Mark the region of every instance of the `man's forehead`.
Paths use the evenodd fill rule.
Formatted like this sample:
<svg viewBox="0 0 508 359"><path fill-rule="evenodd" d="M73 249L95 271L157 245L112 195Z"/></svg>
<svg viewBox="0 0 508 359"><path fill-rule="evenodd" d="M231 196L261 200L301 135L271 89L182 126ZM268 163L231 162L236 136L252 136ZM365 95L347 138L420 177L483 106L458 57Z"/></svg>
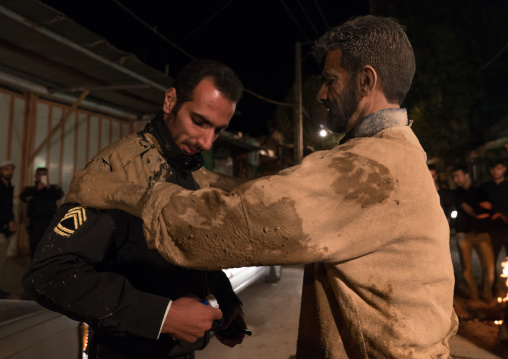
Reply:
<svg viewBox="0 0 508 359"><path fill-rule="evenodd" d="M343 55L342 49L335 49L328 52L325 58L324 67L330 67L341 66L342 64L342 53Z"/></svg>
<svg viewBox="0 0 508 359"><path fill-rule="evenodd" d="M342 66L342 49L336 49L330 51L326 56L324 64L322 71L322 75L325 76L330 75L334 75L338 73L343 73L347 72Z"/></svg>
<svg viewBox="0 0 508 359"><path fill-rule="evenodd" d="M222 99L227 101L232 104L236 104L232 100L228 99L216 86L212 78L207 77L201 80L196 86L193 91L191 101L198 102L208 102L212 101L213 102L217 99Z"/></svg>

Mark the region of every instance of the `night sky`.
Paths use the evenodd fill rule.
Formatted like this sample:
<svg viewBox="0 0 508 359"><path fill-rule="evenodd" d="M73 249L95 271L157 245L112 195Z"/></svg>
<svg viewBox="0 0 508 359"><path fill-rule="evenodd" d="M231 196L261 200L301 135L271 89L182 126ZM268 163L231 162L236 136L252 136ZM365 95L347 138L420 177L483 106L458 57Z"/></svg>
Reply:
<svg viewBox="0 0 508 359"><path fill-rule="evenodd" d="M302 64L304 74L319 74L320 70L309 52L313 41L325 32L327 28L337 25L355 16L369 14L368 0L352 1L324 0L226 0L204 1L116 0L42 0L93 32L105 37L119 49L136 54L140 60L162 71L168 66L169 75L173 76L192 58L208 58L220 61L232 67L242 80L246 88L270 99L283 102L294 81L295 41L302 42ZM235 116L230 125L230 130L241 130L254 136L262 135L268 131L266 120L274 115L276 107L245 93L238 107L241 116Z"/></svg>

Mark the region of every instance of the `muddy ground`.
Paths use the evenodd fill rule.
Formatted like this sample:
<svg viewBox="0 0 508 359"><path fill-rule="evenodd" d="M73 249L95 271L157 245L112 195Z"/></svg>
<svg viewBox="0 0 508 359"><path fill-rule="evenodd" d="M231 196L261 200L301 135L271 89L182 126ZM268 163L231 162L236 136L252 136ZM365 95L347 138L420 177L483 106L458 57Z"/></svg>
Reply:
<svg viewBox="0 0 508 359"><path fill-rule="evenodd" d="M508 345L504 345L499 341L498 336L500 326L493 321L503 320L507 303L500 303L497 301L492 301L488 303L480 300L469 300L456 295L454 299L454 306L456 313L459 318L459 328L458 333L476 345L503 358L508 358Z"/></svg>

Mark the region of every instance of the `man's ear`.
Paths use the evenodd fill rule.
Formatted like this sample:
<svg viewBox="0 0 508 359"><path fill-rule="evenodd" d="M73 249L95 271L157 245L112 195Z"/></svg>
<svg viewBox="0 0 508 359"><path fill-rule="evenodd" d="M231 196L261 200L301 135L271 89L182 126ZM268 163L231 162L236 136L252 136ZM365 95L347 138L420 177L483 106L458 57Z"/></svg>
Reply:
<svg viewBox="0 0 508 359"><path fill-rule="evenodd" d="M378 76L376 72L373 67L366 65L362 69L360 73L360 96L365 97L371 94L378 84Z"/></svg>
<svg viewBox="0 0 508 359"><path fill-rule="evenodd" d="M165 96L163 107L163 111L165 114L169 114L175 105L177 101L176 93L176 89L174 87L170 88L166 91Z"/></svg>

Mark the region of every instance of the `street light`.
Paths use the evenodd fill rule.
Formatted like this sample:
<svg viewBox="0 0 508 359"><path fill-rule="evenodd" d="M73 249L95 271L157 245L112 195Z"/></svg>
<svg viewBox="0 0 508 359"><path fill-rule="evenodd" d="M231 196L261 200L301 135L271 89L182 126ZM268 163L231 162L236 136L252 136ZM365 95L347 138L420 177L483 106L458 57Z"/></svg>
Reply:
<svg viewBox="0 0 508 359"><path fill-rule="evenodd" d="M326 137L328 133L327 132L325 129L322 129L319 131L319 135L324 138L325 137Z"/></svg>

